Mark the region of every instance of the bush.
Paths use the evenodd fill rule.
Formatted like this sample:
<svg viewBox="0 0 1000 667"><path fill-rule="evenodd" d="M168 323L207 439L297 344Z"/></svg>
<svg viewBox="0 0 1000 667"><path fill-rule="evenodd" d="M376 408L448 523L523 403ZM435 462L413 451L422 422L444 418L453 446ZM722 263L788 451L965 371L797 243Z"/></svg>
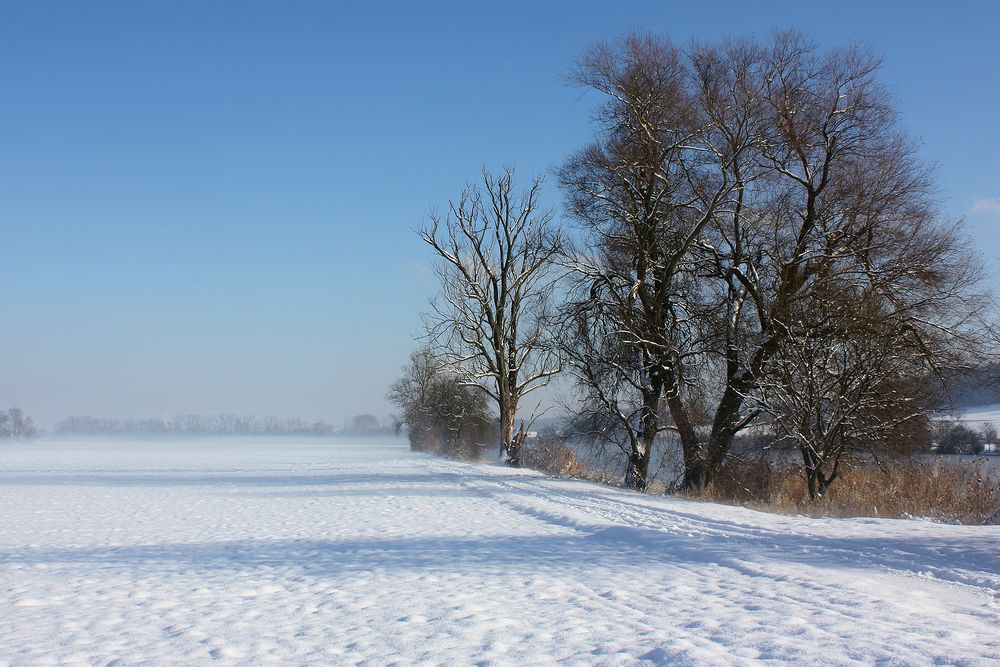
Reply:
<svg viewBox="0 0 1000 667"><path fill-rule="evenodd" d="M983 450L983 438L981 434L961 424L954 424L947 427L940 437L937 453L942 454L981 454Z"/></svg>
<svg viewBox="0 0 1000 667"><path fill-rule="evenodd" d="M403 368L403 376L390 387L387 398L403 409L397 427L407 427L411 450L442 455L452 458L475 461L481 460L488 444L500 442L496 421L491 415L486 395L480 388L467 385L454 374L440 370L429 350L423 349L411 354L410 363Z"/></svg>
<svg viewBox="0 0 1000 667"><path fill-rule="evenodd" d="M459 428L451 429L436 422L416 428L411 427L408 432L411 450L426 453L444 456L452 459L475 462L483 461L490 442L495 442L497 438L497 430L494 421L483 420L459 425Z"/></svg>

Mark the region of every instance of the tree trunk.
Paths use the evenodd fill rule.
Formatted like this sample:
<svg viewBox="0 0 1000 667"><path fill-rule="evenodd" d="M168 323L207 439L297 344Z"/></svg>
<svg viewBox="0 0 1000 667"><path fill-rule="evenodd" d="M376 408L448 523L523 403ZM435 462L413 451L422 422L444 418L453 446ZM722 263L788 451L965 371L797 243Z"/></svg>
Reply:
<svg viewBox="0 0 1000 667"><path fill-rule="evenodd" d="M707 445L704 449L700 447L684 448L685 464L684 488L689 489L701 488L711 483L719 472L731 447L740 419L740 413L744 400L744 386L737 387L736 382L730 381L727 385L717 407Z"/></svg>
<svg viewBox="0 0 1000 667"><path fill-rule="evenodd" d="M512 401L505 401L501 403L500 412L500 439L502 459L505 464L512 467L521 467L521 449L519 439L514 437L514 430L516 407Z"/></svg>
<svg viewBox="0 0 1000 667"><path fill-rule="evenodd" d="M523 454L523 446L525 438L525 433L520 429L513 434L509 451L508 460L507 464L512 467L522 467L523 463L522 452Z"/></svg>
<svg viewBox="0 0 1000 667"><path fill-rule="evenodd" d="M642 492L646 491L648 484L648 469L652 451L659 428L658 404L662 389L660 385L655 385L644 392L643 406L641 418L641 441L634 441L631 449L624 483L626 488Z"/></svg>
<svg viewBox="0 0 1000 667"><path fill-rule="evenodd" d="M651 447L646 447L641 451L634 448L630 453L624 483L624 487L640 492L644 492L648 485L648 468L650 457Z"/></svg>
<svg viewBox="0 0 1000 667"><path fill-rule="evenodd" d="M705 460L701 451L698 451L691 455L685 450L684 457L684 474L682 482L682 488L690 490L702 488L706 483L705 481L707 477Z"/></svg>
<svg viewBox="0 0 1000 667"><path fill-rule="evenodd" d="M808 490L811 501L816 501L821 499L825 496L830 485L836 476L836 464L834 467L834 472L828 475L824 474L823 467L823 459L803 446L802 451L804 467L806 474Z"/></svg>
<svg viewBox="0 0 1000 667"><path fill-rule="evenodd" d="M818 465L806 466L807 482L810 500L817 501L823 497L829 484Z"/></svg>
<svg viewBox="0 0 1000 667"><path fill-rule="evenodd" d="M698 440L697 433L690 419L687 411L677 391L673 391L667 397L667 405L670 411L681 444L684 466L684 478L682 483L684 488L693 488L701 485L700 480L702 476L703 449Z"/></svg>

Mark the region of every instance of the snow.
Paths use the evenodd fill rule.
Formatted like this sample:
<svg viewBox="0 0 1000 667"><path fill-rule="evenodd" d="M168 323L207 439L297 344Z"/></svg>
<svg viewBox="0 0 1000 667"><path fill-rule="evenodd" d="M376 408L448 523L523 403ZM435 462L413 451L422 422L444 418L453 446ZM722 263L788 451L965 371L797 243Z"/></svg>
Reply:
<svg viewBox="0 0 1000 667"><path fill-rule="evenodd" d="M461 464L408 453L403 443L289 442L114 443L54 442L0 445L0 664L495 664L755 664L772 661L806 664L909 664L990 662L1000 656L1000 527L973 527L895 520L816 520L630 493L592 484L492 466Z"/></svg>

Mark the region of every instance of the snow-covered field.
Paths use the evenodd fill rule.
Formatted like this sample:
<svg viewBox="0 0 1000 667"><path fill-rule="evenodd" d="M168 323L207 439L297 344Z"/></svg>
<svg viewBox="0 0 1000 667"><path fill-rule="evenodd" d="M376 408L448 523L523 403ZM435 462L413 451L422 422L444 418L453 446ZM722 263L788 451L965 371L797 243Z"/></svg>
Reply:
<svg viewBox="0 0 1000 667"><path fill-rule="evenodd" d="M1000 658L1000 529L890 520L811 520L633 494L581 482L549 479L534 473L456 463L409 454L401 443L217 442L192 443L37 443L0 446L0 664L429 664L691 664L988 663Z"/></svg>

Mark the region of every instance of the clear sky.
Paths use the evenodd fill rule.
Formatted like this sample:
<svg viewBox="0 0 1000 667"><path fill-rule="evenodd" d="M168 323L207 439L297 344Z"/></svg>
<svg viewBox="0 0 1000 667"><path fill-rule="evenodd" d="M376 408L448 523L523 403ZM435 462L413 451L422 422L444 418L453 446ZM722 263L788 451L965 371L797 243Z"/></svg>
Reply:
<svg viewBox="0 0 1000 667"><path fill-rule="evenodd" d="M904 126L923 142L926 156L937 163L942 202L950 215L966 217L972 237L992 265L1000 253L1000 2L454 2L0 2L0 305L0 407L19 405L45 426L71 414L132 417L225 412L339 420L359 412L391 413L382 396L414 345L426 299L435 289L426 254L413 232L433 207L442 207L487 165L514 164L522 175L545 174L593 135L588 116L597 99L564 84L570 63L588 43L644 28L679 41L769 33L776 28L798 27L824 46L862 41L885 55L883 78L896 96ZM551 186L546 197L557 206L560 194Z"/></svg>

